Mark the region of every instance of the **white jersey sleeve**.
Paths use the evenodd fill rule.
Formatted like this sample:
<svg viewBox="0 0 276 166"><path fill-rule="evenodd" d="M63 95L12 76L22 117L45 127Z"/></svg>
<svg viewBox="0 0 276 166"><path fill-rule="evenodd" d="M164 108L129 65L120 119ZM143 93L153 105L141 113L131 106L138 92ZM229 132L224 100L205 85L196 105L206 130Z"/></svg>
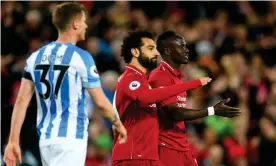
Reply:
<svg viewBox="0 0 276 166"><path fill-rule="evenodd" d="M35 64L35 60L37 56L39 51L37 51L33 53L27 58L26 63L26 65L24 69L23 77L21 78L25 79L28 79L34 82L34 80L33 69Z"/></svg>

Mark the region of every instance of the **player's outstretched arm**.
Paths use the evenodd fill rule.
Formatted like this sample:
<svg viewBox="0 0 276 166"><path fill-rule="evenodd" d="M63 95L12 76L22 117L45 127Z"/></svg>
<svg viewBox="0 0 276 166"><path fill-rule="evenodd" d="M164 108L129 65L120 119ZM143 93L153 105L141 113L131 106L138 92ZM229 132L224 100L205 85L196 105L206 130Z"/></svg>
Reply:
<svg viewBox="0 0 276 166"><path fill-rule="evenodd" d="M22 162L20 146L19 145L19 141L21 128L26 114L27 108L32 97L34 91L34 87L33 82L27 79L23 79L21 83L21 84L17 98L14 106L11 123L11 127L9 141L7 146L5 150L4 159L4 160L8 166L13 165L15 165L17 160L19 160L20 164Z"/></svg>
<svg viewBox="0 0 276 166"><path fill-rule="evenodd" d="M95 104L102 112L105 118L109 120L113 125L116 131L117 131L119 142L122 143L126 142L127 136L127 132L118 116L117 112L114 110L112 105L106 97L101 88L89 88L91 89L87 89Z"/></svg>
<svg viewBox="0 0 276 166"><path fill-rule="evenodd" d="M177 103L173 103L166 106L164 107L167 107L168 113L175 121L194 120L205 117L210 115L214 115L231 118L234 117L239 116L241 112L240 112L239 108L231 107L224 105L230 101L230 99L229 98L219 102L212 107L208 107L207 109L203 109L199 110L193 109L181 108L177 107Z"/></svg>
<svg viewBox="0 0 276 166"><path fill-rule="evenodd" d="M180 93L185 91L194 89L201 86L205 85L212 80L210 79L212 78L207 77L202 80L200 79L190 81L182 82L184 83L168 86L161 88L147 89L141 90L137 97L141 104L146 104L144 105L160 102L164 100L166 100Z"/></svg>

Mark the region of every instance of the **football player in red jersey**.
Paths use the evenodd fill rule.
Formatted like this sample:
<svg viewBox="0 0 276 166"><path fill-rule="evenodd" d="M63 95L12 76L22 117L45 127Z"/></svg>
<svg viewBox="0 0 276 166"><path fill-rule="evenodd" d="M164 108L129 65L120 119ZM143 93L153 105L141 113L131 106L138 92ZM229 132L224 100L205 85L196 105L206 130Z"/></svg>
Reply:
<svg viewBox="0 0 276 166"><path fill-rule="evenodd" d="M127 64L124 72L120 77L117 84L114 103L120 117L120 118L127 130L128 136L127 142L123 144L119 144L116 137L115 138L112 154L112 165L115 166L157 166L162 165L159 160L158 151L158 139L159 129L157 111L155 103L168 99L178 94L190 89L193 89L206 84L212 80L208 77L194 80L166 87L167 88L159 88L151 89L147 79L148 79L147 73L157 67L157 58L160 54L157 50L156 45L153 39L152 34L146 31L137 31L131 33L126 37L124 39L121 52L124 59Z"/></svg>
<svg viewBox="0 0 276 166"><path fill-rule="evenodd" d="M234 117L240 115L239 109L224 105L231 99L222 100L212 107L208 107L207 109L198 110L185 108L186 104L186 92L182 92L170 98L159 103L161 107L159 110L159 125L160 129L159 134L159 153L160 161L166 166L193 166L197 165L196 159L194 157L189 148L189 144L187 141L184 120L193 120L211 115L216 115L226 117ZM171 31L163 32L158 38L157 43L157 48L163 59L158 67L152 71L149 78L149 82L152 88L165 87L177 84L177 85L183 83L183 78L184 76L179 69L181 64L188 64L188 59L189 51L186 46L186 42L183 37Z"/></svg>

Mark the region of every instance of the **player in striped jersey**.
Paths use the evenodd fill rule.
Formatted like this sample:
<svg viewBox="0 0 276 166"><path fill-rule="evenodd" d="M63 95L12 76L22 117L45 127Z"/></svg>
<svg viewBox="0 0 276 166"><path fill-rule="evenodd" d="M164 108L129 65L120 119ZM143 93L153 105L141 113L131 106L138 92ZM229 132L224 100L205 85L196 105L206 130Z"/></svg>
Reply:
<svg viewBox="0 0 276 166"><path fill-rule="evenodd" d="M17 159L22 163L19 141L20 132L25 116L28 105L35 89L38 106L37 111L37 129L40 139L39 143L43 166L52 166L56 165L61 166L77 166L84 165L86 153L88 134L88 125L87 110L85 101L85 91L87 90L96 105L102 110L105 117L112 123L119 135L120 142L122 143L126 141L127 132L113 109L111 104L105 96L101 88L99 77L95 64L91 55L86 51L74 45L79 41L85 39L85 32L87 27L84 7L77 3L64 3L57 6L53 16L53 22L58 30L59 35L57 40L46 45L30 55L27 61L21 85L13 112L10 136L8 144L5 151L4 159L8 166L15 165Z"/></svg>

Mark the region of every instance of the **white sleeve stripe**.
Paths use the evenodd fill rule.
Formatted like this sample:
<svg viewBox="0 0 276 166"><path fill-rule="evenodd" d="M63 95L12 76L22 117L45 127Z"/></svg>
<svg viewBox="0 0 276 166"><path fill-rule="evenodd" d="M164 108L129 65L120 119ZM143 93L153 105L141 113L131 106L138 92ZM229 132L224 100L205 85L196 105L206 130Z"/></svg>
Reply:
<svg viewBox="0 0 276 166"><path fill-rule="evenodd" d="M72 65L78 69L75 70L77 70L82 78L83 82L87 82L87 80L88 82L87 77L82 77L87 75L87 71L84 63L79 54L75 51L72 58L71 63L75 64L76 65Z"/></svg>
<svg viewBox="0 0 276 166"><path fill-rule="evenodd" d="M35 64L35 61L40 51L40 50L37 51L31 54L29 58L27 59L26 64L26 68L25 66L26 71L30 73L32 77L33 81L34 79L34 72L33 72Z"/></svg>

